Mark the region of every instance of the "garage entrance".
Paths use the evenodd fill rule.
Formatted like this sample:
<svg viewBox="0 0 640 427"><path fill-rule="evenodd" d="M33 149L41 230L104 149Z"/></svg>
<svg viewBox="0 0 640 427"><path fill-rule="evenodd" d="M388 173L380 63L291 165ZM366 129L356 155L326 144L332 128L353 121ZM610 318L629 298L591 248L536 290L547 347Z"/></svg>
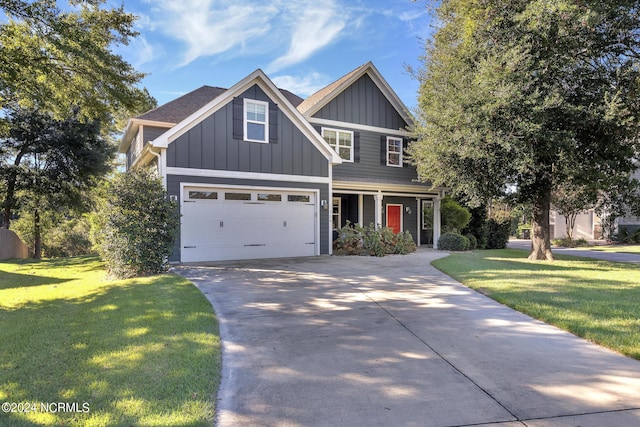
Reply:
<svg viewBox="0 0 640 427"><path fill-rule="evenodd" d="M191 262L305 256L317 255L317 193L306 190L289 189L283 190L237 187L229 188L225 187L185 186L182 193L181 214L181 262Z"/></svg>

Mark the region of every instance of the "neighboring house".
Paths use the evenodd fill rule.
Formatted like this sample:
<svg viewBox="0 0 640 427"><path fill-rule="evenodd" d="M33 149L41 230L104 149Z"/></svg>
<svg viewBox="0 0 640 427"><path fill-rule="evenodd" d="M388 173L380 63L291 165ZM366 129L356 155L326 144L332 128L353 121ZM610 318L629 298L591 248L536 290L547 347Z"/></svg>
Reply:
<svg viewBox="0 0 640 427"><path fill-rule="evenodd" d="M621 228L625 228L628 233L632 234L636 232L636 231L640 229L640 217L629 215L628 216L620 218L619 217L616 223L617 229L618 232ZM632 178L634 178L640 181L640 168L632 174Z"/></svg>
<svg viewBox="0 0 640 427"><path fill-rule="evenodd" d="M572 235L573 239L598 240L603 238L602 233L602 229L599 218L592 208L586 211L577 215ZM552 209L550 213L551 239L559 239L567 237L565 217Z"/></svg>
<svg viewBox="0 0 640 427"><path fill-rule="evenodd" d="M259 69L228 89L205 86L130 120L119 148L127 157L127 168L149 165L156 167L170 196L180 202L181 222L179 239L170 261L186 262L331 254L335 230L347 222L388 226L399 232L408 230L419 245L434 245L440 233L439 204L442 190L418 182L415 167L407 165L404 151L408 142L406 128L412 122L406 107L372 64L368 62L305 100L278 87Z"/></svg>

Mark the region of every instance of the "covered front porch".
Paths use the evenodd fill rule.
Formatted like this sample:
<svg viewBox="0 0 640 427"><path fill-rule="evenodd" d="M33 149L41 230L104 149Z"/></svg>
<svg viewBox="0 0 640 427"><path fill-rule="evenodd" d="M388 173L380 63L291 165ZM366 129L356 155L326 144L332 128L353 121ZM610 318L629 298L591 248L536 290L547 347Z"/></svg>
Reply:
<svg viewBox="0 0 640 427"><path fill-rule="evenodd" d="M396 233L408 231L418 246L437 247L437 241L440 235L440 194L402 191L395 189L379 189L375 190L351 188L345 188L334 186L331 202L333 238L337 238L337 230L348 222L365 226L372 224L376 227L391 227Z"/></svg>

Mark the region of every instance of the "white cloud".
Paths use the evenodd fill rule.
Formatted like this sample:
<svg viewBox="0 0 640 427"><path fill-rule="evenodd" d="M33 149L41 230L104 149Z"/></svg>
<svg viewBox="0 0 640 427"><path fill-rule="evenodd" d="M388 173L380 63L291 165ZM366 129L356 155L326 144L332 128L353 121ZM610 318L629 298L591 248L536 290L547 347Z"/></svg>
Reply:
<svg viewBox="0 0 640 427"><path fill-rule="evenodd" d="M286 67L303 61L309 57L318 50L331 43L340 33L344 28L346 24L347 16L337 11L335 6L332 2L325 4L319 4L315 2L308 5L295 23L293 29L289 48L287 53L270 63L267 68L267 73L276 72Z"/></svg>
<svg viewBox="0 0 640 427"><path fill-rule="evenodd" d="M186 43L186 50L182 56L181 66L185 65L202 56L209 56L235 49L242 49L245 44L268 33L271 29L271 19L277 14L278 10L275 6L266 5L254 6L250 2L234 1L195 0L187 1L162 0L154 5L161 24L160 28L171 37Z"/></svg>
<svg viewBox="0 0 640 427"><path fill-rule="evenodd" d="M131 45L130 51L135 54L135 58L132 60L132 64L135 68L139 68L143 65L152 62L156 55L156 50L147 40L144 36L139 36L132 40Z"/></svg>
<svg viewBox="0 0 640 427"><path fill-rule="evenodd" d="M288 90L302 97L306 97L314 93L327 85L330 81L329 77L317 72L313 72L303 76L295 76L287 75L277 76L271 79L277 87Z"/></svg>

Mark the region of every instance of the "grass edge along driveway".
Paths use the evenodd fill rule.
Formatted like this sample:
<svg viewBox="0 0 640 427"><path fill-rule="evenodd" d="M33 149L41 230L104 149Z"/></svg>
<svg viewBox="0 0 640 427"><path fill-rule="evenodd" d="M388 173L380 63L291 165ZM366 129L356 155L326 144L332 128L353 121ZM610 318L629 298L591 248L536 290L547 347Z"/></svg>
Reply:
<svg viewBox="0 0 640 427"><path fill-rule="evenodd" d="M68 425L87 426L119 425L152 426L209 426L214 423L215 399L220 377L220 344L217 320L209 303L194 285L182 277L171 274L116 281L107 280L101 262L94 256L41 261L0 261L0 402L19 403L21 412L0 412L0 425L25 426L41 425L50 426ZM47 412L45 408L52 402L67 404L66 409Z"/></svg>
<svg viewBox="0 0 640 427"><path fill-rule="evenodd" d="M527 261L528 251L517 249L505 249L458 253L433 261L432 265L465 285L482 293L495 300L530 316L570 332L576 335L626 355L640 360L640 270L637 265L596 260L556 254L556 262Z"/></svg>

